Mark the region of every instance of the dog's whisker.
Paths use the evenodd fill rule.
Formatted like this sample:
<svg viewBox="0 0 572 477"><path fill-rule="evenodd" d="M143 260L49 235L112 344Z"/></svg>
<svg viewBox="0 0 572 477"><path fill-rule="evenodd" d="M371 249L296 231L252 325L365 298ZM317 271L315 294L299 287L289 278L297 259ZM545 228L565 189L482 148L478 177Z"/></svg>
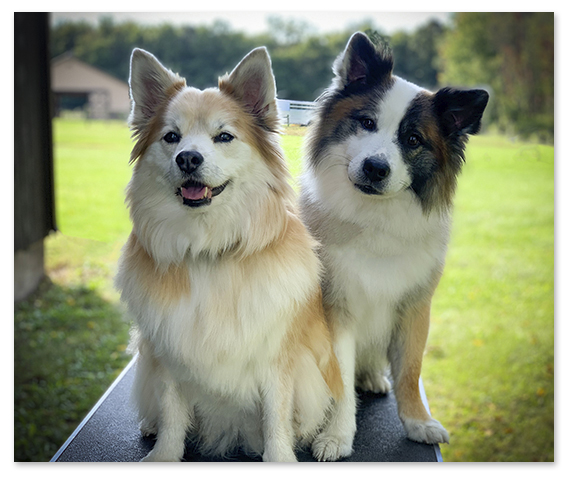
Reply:
<svg viewBox="0 0 572 477"><path fill-rule="evenodd" d="M334 163L330 164L324 169L323 169L322 173L328 172L331 169L337 167L341 167L346 168L347 166L348 165L344 162L345 163L339 162L341 163Z"/></svg>

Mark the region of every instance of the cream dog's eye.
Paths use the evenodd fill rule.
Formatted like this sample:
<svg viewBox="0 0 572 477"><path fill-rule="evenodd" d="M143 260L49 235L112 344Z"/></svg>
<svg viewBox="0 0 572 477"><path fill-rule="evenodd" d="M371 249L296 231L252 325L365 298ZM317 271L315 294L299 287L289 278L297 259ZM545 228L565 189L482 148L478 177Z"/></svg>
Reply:
<svg viewBox="0 0 572 477"><path fill-rule="evenodd" d="M170 132L168 132L163 138L164 141L168 143L176 143L180 142L180 138L181 139L180 135L172 131Z"/></svg>
<svg viewBox="0 0 572 477"><path fill-rule="evenodd" d="M222 132L214 138L214 142L216 143L220 142L225 143L231 142L234 138L234 136L229 133L225 132Z"/></svg>

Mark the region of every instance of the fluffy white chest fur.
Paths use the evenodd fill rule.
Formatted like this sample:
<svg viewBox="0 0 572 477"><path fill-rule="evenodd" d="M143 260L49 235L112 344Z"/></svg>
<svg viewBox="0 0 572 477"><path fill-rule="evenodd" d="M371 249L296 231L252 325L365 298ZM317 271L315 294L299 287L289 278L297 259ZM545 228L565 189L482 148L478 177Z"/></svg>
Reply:
<svg viewBox="0 0 572 477"><path fill-rule="evenodd" d="M138 317L138 325L143 337L153 343L155 355L162 357L177 381L195 382L216 394L227 394L247 400L256 397L269 369L266 363L276 360L290 323L289 316L294 308L305 300L309 290L314 286L312 276L302 264L289 266L257 267L247 261L241 266L231 260L189 259L184 272L188 274L191 293L180 297L166 306L160 306L151 298L133 301L133 306Z"/></svg>
<svg viewBox="0 0 572 477"><path fill-rule="evenodd" d="M288 246L268 248L254 255L237 260L235 256L187 258L182 264L162 272L149 273L153 264L133 234L127 247L134 252L125 255L118 279L122 289L122 295L137 323L137 337L134 341L140 351L136 389L143 433L154 433L165 427L162 409L170 405L170 427L176 427L177 420L190 420L205 453L223 454L239 445L247 452L266 455L264 423L269 417L266 403L279 403L286 398L291 404L283 410L285 420L293 419L296 436L303 439L315 433L328 406L331 395L322 370L336 363L327 338L325 324L306 321L315 303L319 303L318 258L312 253L292 254ZM182 456L181 435L176 438L177 457L171 455L168 441L159 456L173 461ZM277 382L291 383L291 389L277 397ZM303 336L319 336L314 350ZM274 460L290 458L289 454L279 454Z"/></svg>
<svg viewBox="0 0 572 477"><path fill-rule="evenodd" d="M358 231L350 244L342 244L330 247L327 252L329 262L332 270L334 270L332 288L335 294L340 294L346 305L346 311L354 322L353 328L358 336L358 347L368 348L373 345L377 346L376 353L387 354L387 347L397 318L396 311L400 302L417 287L426 285L445 258L444 237L421 234L414 239L402 235L403 226L396 230L389 229L387 226L370 226ZM415 224L410 224L405 228L413 228Z"/></svg>
<svg viewBox="0 0 572 477"><path fill-rule="evenodd" d="M406 191L397 197L380 199L377 208L361 207L359 193L349 190L358 200L345 200L342 205L333 199L341 187L329 189L327 181L317 181L312 171L307 171L302 180L311 222L322 244L322 259L328 272L325 302L345 303L346 310L354 323L356 332L371 337L387 336L393 324L392 313L403 298L417 287L425 287L444 263L449 235L449 216L436 212L424 214L413 194Z"/></svg>

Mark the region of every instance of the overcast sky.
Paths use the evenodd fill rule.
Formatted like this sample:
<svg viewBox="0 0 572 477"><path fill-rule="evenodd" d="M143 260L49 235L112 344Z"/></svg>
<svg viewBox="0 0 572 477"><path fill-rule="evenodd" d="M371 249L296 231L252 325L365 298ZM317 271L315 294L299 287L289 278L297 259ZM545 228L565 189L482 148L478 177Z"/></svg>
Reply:
<svg viewBox="0 0 572 477"><path fill-rule="evenodd" d="M233 30L251 33L260 33L268 30L267 18L272 15L278 15L288 19L302 19L311 25L320 33L342 30L349 25L353 25L367 19L372 21L375 27L385 33L390 34L398 30L405 30L410 31L434 18L446 23L450 17L450 13L425 13L413 12L403 13L366 11L345 11L337 10L291 11L268 8L268 2L264 9L251 7L247 10L239 10L240 2L231 4L238 7L233 11L222 9L207 11L198 11L190 8L184 12L174 13L149 12L111 13L75 13L53 12L52 17L52 23L67 19L75 20L84 19L97 22L99 17L104 15L111 16L118 21L131 20L147 23L158 23L167 22L175 24L210 25L217 19L221 19L230 24ZM188 7L193 4L187 3Z"/></svg>

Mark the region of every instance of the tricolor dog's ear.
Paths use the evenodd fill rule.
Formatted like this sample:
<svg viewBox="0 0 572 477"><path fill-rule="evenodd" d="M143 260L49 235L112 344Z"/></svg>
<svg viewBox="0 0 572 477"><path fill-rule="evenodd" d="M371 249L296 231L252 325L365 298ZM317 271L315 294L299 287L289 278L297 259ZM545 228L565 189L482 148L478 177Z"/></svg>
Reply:
<svg viewBox="0 0 572 477"><path fill-rule="evenodd" d="M393 58L391 52L388 48L378 48L372 42L364 33L358 32L352 35L344 51L336 60L333 67L336 78L335 82L337 89L343 89L352 86L358 86L362 85L373 86L381 81L386 77L390 78L393 68Z"/></svg>
<svg viewBox="0 0 572 477"><path fill-rule="evenodd" d="M476 89L468 90L461 90L450 88L444 88L436 92L433 100L434 110L438 119L441 130L446 137L454 135L475 134L479 132L483 113L488 102L489 96L485 90Z"/></svg>
<svg viewBox="0 0 572 477"><path fill-rule="evenodd" d="M132 107L129 123L135 129L142 129L172 95L174 91L185 86L185 80L163 66L154 55L144 50L136 48L131 55L129 84Z"/></svg>
<svg viewBox="0 0 572 477"><path fill-rule="evenodd" d="M275 79L272 70L270 57L265 47L260 47L253 50L242 59L232 72L219 79L219 89L224 93L233 97L241 103L247 112L263 120L277 118L276 91Z"/></svg>

